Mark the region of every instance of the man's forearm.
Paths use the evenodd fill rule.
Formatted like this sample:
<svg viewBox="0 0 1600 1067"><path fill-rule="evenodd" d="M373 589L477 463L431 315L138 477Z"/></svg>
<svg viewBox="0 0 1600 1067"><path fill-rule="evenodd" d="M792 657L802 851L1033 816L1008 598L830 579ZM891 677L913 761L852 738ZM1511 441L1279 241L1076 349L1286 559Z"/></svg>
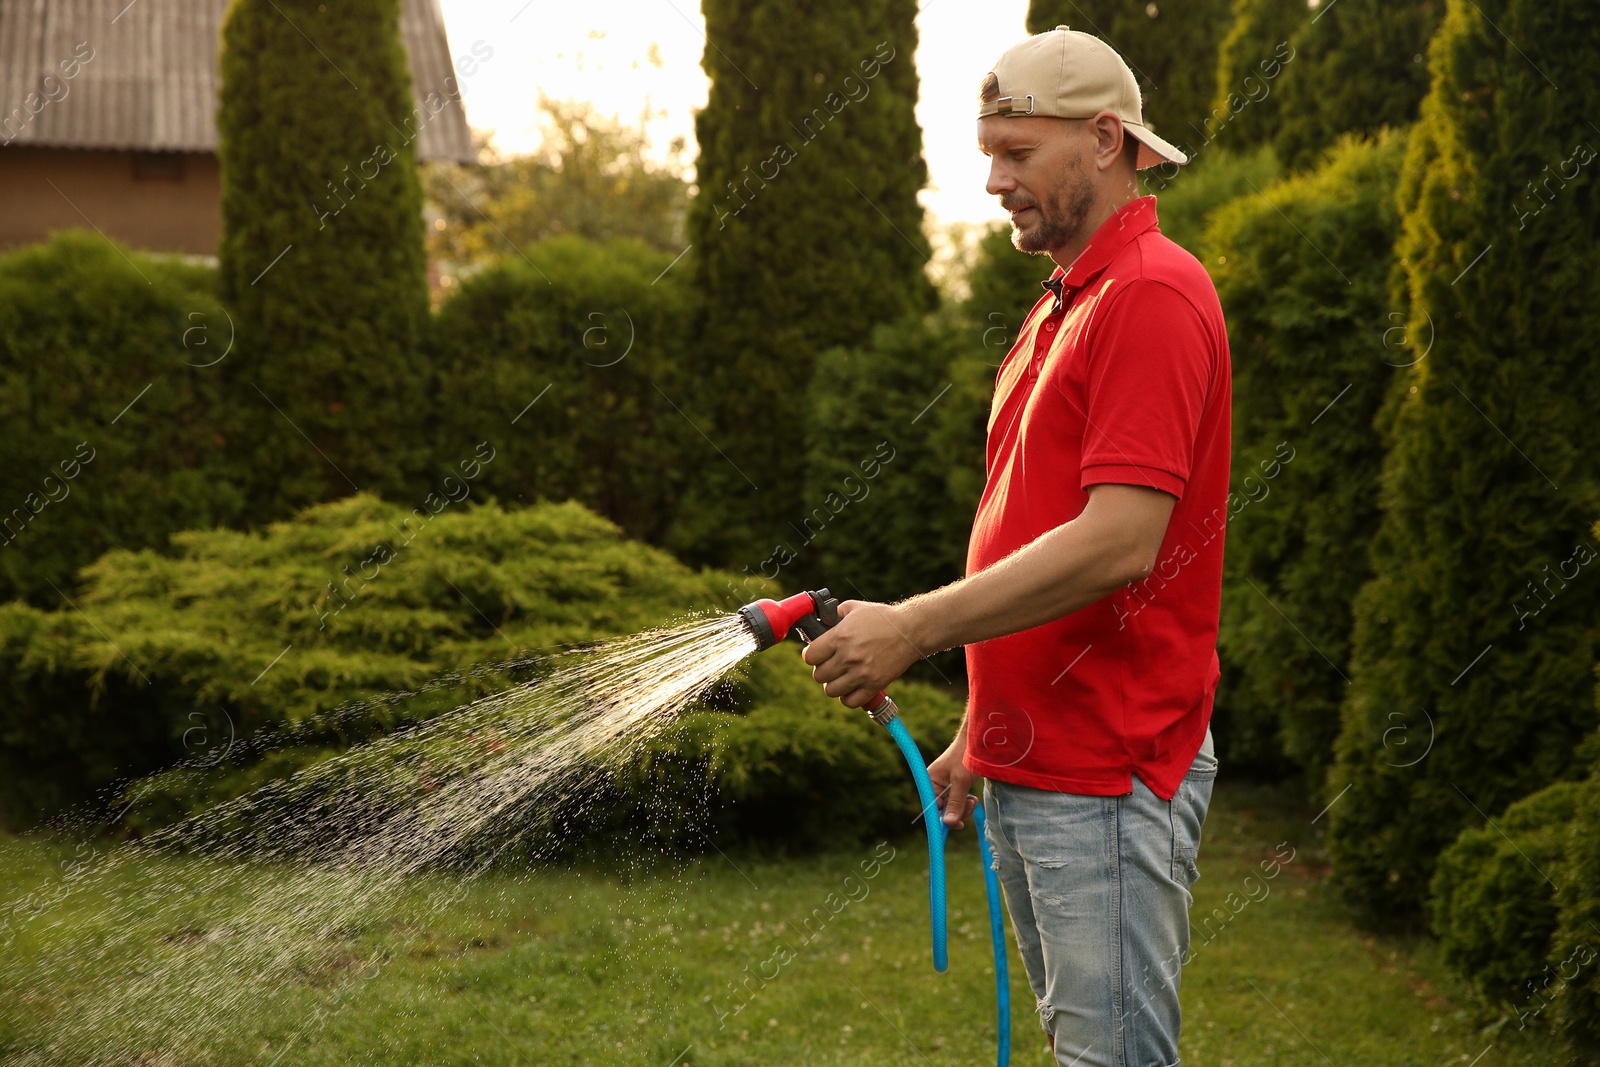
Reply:
<svg viewBox="0 0 1600 1067"><path fill-rule="evenodd" d="M1129 537L1127 523L1088 513L1045 534L1007 558L971 576L902 603L895 611L904 621L907 637L922 655L1019 631L1049 622L1095 602L1120 587L1148 575L1175 498L1153 491L1141 491L1138 497L1121 496L1114 507L1153 509L1157 514L1144 516L1145 537Z"/></svg>

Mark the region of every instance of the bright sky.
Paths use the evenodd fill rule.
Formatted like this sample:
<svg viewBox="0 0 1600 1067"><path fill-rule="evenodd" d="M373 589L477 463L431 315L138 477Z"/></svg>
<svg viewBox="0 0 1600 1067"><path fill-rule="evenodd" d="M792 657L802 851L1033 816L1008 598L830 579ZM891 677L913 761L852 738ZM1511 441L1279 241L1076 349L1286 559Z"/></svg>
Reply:
<svg viewBox="0 0 1600 1067"><path fill-rule="evenodd" d="M529 150L539 142L537 104L540 91L554 98L592 101L601 112L634 124L648 112L650 139L662 155L675 136L687 142L686 163L695 155L693 113L706 102L708 82L700 66L705 27L695 0L441 0L452 52L458 59L493 52L470 73L458 61L458 76L469 121L475 129L493 131L497 147L514 152ZM921 197L936 226L1006 220L994 199L983 192L986 162L976 149L973 100L979 79L1003 50L1023 36L1027 0L924 0L918 19L921 40L915 59L922 83L918 110L931 182Z"/></svg>

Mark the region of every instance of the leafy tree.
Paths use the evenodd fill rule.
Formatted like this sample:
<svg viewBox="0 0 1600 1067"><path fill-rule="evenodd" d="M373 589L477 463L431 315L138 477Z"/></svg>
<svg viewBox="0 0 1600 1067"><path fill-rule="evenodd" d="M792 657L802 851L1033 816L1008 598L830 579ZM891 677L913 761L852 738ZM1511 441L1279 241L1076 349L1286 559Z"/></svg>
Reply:
<svg viewBox="0 0 1600 1067"><path fill-rule="evenodd" d="M588 102L561 102L541 97L543 139L538 149L527 155L505 155L495 150L485 134L475 138L479 162L466 166L435 161L423 169L428 202L436 215L428 240L430 256L457 269L518 256L538 241L569 234L600 241L629 237L675 255L684 249L684 217L689 198L679 157L685 145L677 138L666 161L651 160L643 126L632 128L597 113Z"/></svg>
<svg viewBox="0 0 1600 1067"><path fill-rule="evenodd" d="M433 92L413 111L410 75L399 33L399 0L360 0L330 5L307 0L234 0L223 27L219 123L224 233L220 249L222 293L236 320L240 346L233 369L235 404L249 414L238 435L253 477L252 514L259 519L281 514L293 505L370 488L399 489L421 461L423 440L408 423L424 413L422 339L428 312L420 184L414 139L446 102Z"/></svg>
<svg viewBox="0 0 1600 1067"><path fill-rule="evenodd" d="M932 307L934 289L923 272L929 254L916 195L927 179L916 118L915 4L910 0L798 5L780 0L710 0L705 6L708 41L703 64L712 81L708 103L698 116L697 195L690 208L691 270L702 305L698 334L705 379L691 405L709 442L670 542L686 558L746 565L768 557L781 535L781 525L803 499L807 389L818 354L833 346L861 343L875 326Z"/></svg>
<svg viewBox="0 0 1600 1067"><path fill-rule="evenodd" d="M1372 142L1346 140L1322 168L1227 203L1213 218L1205 253L1226 312L1234 370L1233 489L1250 502L1229 520L1223 615L1219 643L1229 681L1219 710L1225 759L1270 766L1286 755L1317 789L1331 760L1349 663L1350 603L1372 572L1364 554L1347 550L1370 540L1379 522L1376 482L1384 451L1372 423L1397 366L1411 358L1397 342L1405 331L1386 318L1391 251L1400 226L1393 198L1405 143L1401 136L1387 134ZM1412 755L1396 751L1391 757L1397 764Z"/></svg>
<svg viewBox="0 0 1600 1067"><path fill-rule="evenodd" d="M1436 341L1404 376L1385 415L1393 440L1381 474L1382 520L1372 546L1373 577L1356 601L1350 691L1343 709L1337 763L1329 779L1330 849L1339 881L1369 913L1403 918L1419 912L1438 853L1466 826L1549 783L1582 774L1577 742L1594 731L1595 619L1600 612L1599 557L1589 527L1600 506L1592 428L1600 400L1600 379L1589 371L1589 352L1600 331L1600 276L1590 235L1600 221L1590 120L1600 99L1600 74L1591 59L1600 41L1600 16L1586 6L1514 0L1452 0L1429 55L1433 84L1410 144L1399 192L1403 220L1397 297L1409 301L1407 329L1415 344ZM1431 718L1432 746L1425 760L1398 767L1385 738L1398 723L1421 728Z"/></svg>
<svg viewBox="0 0 1600 1067"><path fill-rule="evenodd" d="M241 443L224 407L232 328L215 294L215 271L121 249L95 233L59 233L46 245L0 256L0 455L0 599L20 598L53 606L74 592L78 570L112 547L160 546L177 529L238 521L243 509L233 457Z"/></svg>
<svg viewBox="0 0 1600 1067"><path fill-rule="evenodd" d="M1291 170L1306 169L1345 132L1371 134L1386 126L1397 128L1411 124L1429 85L1425 60L1428 43L1443 12L1443 0L1339 0L1302 25L1291 41L1298 54L1283 76L1272 143L1280 159Z"/></svg>
<svg viewBox="0 0 1600 1067"><path fill-rule="evenodd" d="M1145 120L1152 128L1174 142L1189 139L1202 128L1215 88L1215 58L1221 39L1229 25L1229 0L1031 0L1027 17L1028 33L1041 33L1062 24L1101 37L1122 55L1139 80Z"/></svg>

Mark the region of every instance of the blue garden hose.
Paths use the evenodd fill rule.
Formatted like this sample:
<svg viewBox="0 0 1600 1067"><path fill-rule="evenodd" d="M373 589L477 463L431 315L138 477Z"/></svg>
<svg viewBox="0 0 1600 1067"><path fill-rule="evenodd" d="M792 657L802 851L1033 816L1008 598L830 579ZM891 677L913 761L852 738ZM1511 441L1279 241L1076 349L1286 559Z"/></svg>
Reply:
<svg viewBox="0 0 1600 1067"><path fill-rule="evenodd" d="M913 775L921 803L922 817L929 847L929 895L933 963L938 973L947 970L947 919L944 850L948 830L941 818L925 762L888 694L880 691L864 708L868 715L891 733ZM841 604L826 588L798 593L779 602L764 598L741 607L737 613L754 639L756 651L772 648L793 630L806 643L817 639L842 620ZM1010 1047L1010 1012L1007 961L998 879L984 830L984 814L980 805L974 813L984 871L994 953L997 994L997 1062L1000 1067L1008 1067Z"/></svg>
<svg viewBox="0 0 1600 1067"><path fill-rule="evenodd" d="M986 835L984 807L980 799L973 812L983 866L994 957L998 1026L997 1067L1008 1067L1010 1052L1010 1012L1008 967L999 879L991 849Z"/></svg>
<svg viewBox="0 0 1600 1067"><path fill-rule="evenodd" d="M936 971L943 972L947 969L947 919L944 850L948 829L941 819L925 762L903 721L895 714L884 723L900 750L914 778L922 809L922 817L929 845L929 894L933 961ZM997 1067L1008 1067L1010 1051L1010 1013L1008 968L999 884L985 830L984 810L980 802L973 811L983 867L995 965L997 1012ZM877 722L883 710L881 706L873 716Z"/></svg>
<svg viewBox="0 0 1600 1067"><path fill-rule="evenodd" d="M912 772L921 803L922 817L929 848L929 886L933 965L936 971L943 973L947 968L947 917L944 848L948 830L940 817L936 799L924 760L903 721L897 716L886 724Z"/></svg>

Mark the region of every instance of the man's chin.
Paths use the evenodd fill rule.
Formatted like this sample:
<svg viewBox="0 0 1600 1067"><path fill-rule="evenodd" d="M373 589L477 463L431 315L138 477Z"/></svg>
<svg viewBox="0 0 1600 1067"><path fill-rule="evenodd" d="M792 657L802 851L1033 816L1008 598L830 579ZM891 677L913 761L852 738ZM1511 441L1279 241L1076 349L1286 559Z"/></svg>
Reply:
<svg viewBox="0 0 1600 1067"><path fill-rule="evenodd" d="M1030 254L1048 254L1050 250L1044 224L1040 222L1026 228L1013 222L1012 243L1017 250Z"/></svg>

